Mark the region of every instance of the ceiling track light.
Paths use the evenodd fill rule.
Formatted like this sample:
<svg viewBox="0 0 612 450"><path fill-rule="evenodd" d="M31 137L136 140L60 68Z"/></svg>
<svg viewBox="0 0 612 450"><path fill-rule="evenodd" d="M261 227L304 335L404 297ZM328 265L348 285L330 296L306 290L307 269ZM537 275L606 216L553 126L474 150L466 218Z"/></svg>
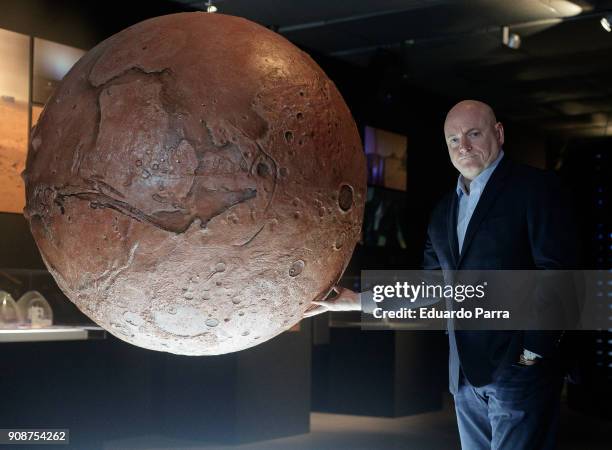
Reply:
<svg viewBox="0 0 612 450"><path fill-rule="evenodd" d="M502 27L502 43L511 49L516 50L520 48L521 44L521 37L516 33L510 32L510 28L507 26Z"/></svg>
<svg viewBox="0 0 612 450"><path fill-rule="evenodd" d="M496 26L477 29L464 32L452 33L428 37L421 37L417 39L406 39L390 43L348 48L330 52L329 56L344 57L367 53L381 49L390 49L403 48L418 44L421 45L432 42L436 43L454 40L469 36L488 35L502 31L502 41L505 46L517 50L522 44L521 36L515 32L511 34L510 29L517 30L533 27L541 27L547 25L553 26L563 23L600 20L602 27L607 30L608 24L612 27L612 14L609 10L583 13L561 17L544 19L513 23L506 26ZM341 21L322 21L295 25L287 27L279 27L278 32L283 33L330 25ZM345 19L341 22L349 21Z"/></svg>
<svg viewBox="0 0 612 450"><path fill-rule="evenodd" d="M612 19L612 15L608 15L610 16L605 16L601 18L600 23L602 27L603 27L605 31L610 32L612 31L612 27L611 25Z"/></svg>
<svg viewBox="0 0 612 450"><path fill-rule="evenodd" d="M212 0L208 0L205 5L206 7L206 12L210 13L214 13L218 11L218 9L212 2Z"/></svg>

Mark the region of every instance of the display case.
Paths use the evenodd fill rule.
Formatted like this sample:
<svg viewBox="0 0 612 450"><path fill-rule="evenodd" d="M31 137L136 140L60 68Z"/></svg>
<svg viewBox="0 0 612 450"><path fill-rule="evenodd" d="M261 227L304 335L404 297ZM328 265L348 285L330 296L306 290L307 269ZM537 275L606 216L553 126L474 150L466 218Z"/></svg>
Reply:
<svg viewBox="0 0 612 450"><path fill-rule="evenodd" d="M43 269L28 269L0 268L0 343L13 342L35 342L48 341L100 339L106 337L106 332L98 326L76 308L61 291L48 271Z"/></svg>

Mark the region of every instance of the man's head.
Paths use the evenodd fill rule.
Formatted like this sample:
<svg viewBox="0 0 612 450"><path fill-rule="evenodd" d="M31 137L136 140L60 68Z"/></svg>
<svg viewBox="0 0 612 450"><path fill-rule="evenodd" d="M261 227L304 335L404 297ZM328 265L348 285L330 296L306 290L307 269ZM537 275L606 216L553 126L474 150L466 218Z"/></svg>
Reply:
<svg viewBox="0 0 612 450"><path fill-rule="evenodd" d="M502 124L498 122L491 107L484 103L473 100L466 100L458 103L447 114L444 126L445 137L451 160L453 164L466 180L472 180L497 159L501 148L504 142L504 132Z"/></svg>

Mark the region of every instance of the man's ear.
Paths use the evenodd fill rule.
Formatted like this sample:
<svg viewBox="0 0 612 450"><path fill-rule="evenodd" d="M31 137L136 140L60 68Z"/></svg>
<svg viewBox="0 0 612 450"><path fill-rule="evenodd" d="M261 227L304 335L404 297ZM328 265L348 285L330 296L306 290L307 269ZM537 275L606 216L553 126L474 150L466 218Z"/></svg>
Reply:
<svg viewBox="0 0 612 450"><path fill-rule="evenodd" d="M497 139L500 146L504 144L504 130L503 125L501 122L497 122L495 125L495 127L497 135Z"/></svg>

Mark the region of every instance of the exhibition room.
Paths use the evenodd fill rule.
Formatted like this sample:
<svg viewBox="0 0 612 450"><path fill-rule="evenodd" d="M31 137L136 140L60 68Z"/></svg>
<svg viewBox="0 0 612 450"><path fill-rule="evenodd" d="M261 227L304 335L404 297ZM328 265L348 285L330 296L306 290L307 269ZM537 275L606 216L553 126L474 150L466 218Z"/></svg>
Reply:
<svg viewBox="0 0 612 450"><path fill-rule="evenodd" d="M0 381L0 448L34 449L41 445L82 450L255 450L528 449L595 450L612 448L612 57L612 0L593 0L150 0L146 1L0 0Z"/></svg>

